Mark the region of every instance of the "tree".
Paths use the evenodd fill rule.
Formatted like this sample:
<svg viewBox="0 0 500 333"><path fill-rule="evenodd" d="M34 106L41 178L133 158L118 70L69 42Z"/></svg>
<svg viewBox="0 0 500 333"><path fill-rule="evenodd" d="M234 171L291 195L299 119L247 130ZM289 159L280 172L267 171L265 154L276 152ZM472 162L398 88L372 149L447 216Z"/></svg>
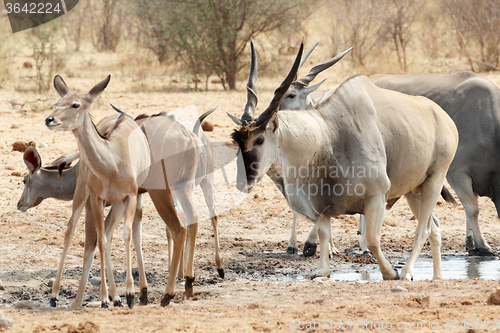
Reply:
<svg viewBox="0 0 500 333"><path fill-rule="evenodd" d="M411 27L418 18L425 4L424 0L381 0L376 2L378 6L379 21L382 22L382 26L379 32L380 37L386 40L390 40L394 46L400 66L406 73L407 70L407 57L406 53L407 47L411 41L413 36L411 31Z"/></svg>
<svg viewBox="0 0 500 333"><path fill-rule="evenodd" d="M468 60L472 71L478 70L482 71L499 70L500 64L500 7L497 1L481 0L447 0L446 3L451 19L457 39L458 46L462 53ZM479 63L476 68L473 63Z"/></svg>
<svg viewBox="0 0 500 333"><path fill-rule="evenodd" d="M250 40L264 33L277 29L286 25L296 26L310 13L315 4L308 3L306 7L303 2L296 0L195 0L186 1L165 0L133 0L140 23L146 45L156 53L160 62L167 60L170 55L180 59L194 76L201 74L207 75L216 74L221 80L223 86L235 90L237 76L242 67L241 58Z"/></svg>
<svg viewBox="0 0 500 333"><path fill-rule="evenodd" d="M57 51L59 40L58 33L60 26L58 22L55 20L31 29L28 38L28 43L27 45L31 52L30 57L34 59L37 78L38 89L40 93L42 93L48 90L52 81L52 78L55 72L63 68L65 64L65 59Z"/></svg>
<svg viewBox="0 0 500 333"><path fill-rule="evenodd" d="M63 31L64 29L63 38L65 39L68 49L70 49L70 43L72 43L72 51L80 52L80 50L83 39L84 26L87 22L88 18L89 2L81 2L80 5L73 9L68 13L62 16L60 20L61 20Z"/></svg>
<svg viewBox="0 0 500 333"><path fill-rule="evenodd" d="M379 24L376 19L374 1L360 0L338 0L331 3L332 9L334 13L334 30L332 37L334 44L341 44L341 50L336 48L333 53L336 54L340 51L352 46L351 57L352 67L361 66L365 67L365 59L370 52L377 46L377 32Z"/></svg>
<svg viewBox="0 0 500 333"><path fill-rule="evenodd" d="M115 51L122 36L123 31L123 27L122 23L125 9L125 0L91 0L88 6L90 12L91 26L92 31L91 32L92 43L98 52L107 51Z"/></svg>

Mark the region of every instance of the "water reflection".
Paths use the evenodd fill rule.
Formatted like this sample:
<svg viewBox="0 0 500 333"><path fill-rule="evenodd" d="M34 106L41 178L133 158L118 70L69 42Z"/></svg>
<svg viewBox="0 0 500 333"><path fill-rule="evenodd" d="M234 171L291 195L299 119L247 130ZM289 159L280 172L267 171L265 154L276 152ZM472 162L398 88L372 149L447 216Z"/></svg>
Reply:
<svg viewBox="0 0 500 333"><path fill-rule="evenodd" d="M442 255L442 268L444 279L468 279L479 278L487 280L500 280L500 260L496 257L487 257L469 256L465 254L463 255ZM367 265L361 268L361 271L356 272L332 271L331 278L335 280L383 280L377 265ZM415 265L413 274L414 280L431 280L433 275L432 259L429 256L420 257ZM402 261L405 262L407 258L402 258L398 260L394 258L396 262ZM400 267L397 268L400 272Z"/></svg>

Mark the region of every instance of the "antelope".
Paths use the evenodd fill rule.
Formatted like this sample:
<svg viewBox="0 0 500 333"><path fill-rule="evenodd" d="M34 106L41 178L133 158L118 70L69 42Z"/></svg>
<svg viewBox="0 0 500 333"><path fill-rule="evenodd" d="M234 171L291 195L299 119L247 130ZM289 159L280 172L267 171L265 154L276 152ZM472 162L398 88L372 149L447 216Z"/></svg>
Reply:
<svg viewBox="0 0 500 333"><path fill-rule="evenodd" d="M309 85L316 77L320 73L331 67L340 60L343 56L349 52L353 48L350 48L331 59L321 64L314 66L306 76L298 80L294 80L285 94L278 110L291 110L302 109L319 104L322 100L326 100L334 93L338 86L335 87L328 91L322 91L313 98L311 97L311 93L318 89L326 80L326 79L313 86L309 87ZM317 230L315 224L311 230L308 238L304 245L303 251L303 255L307 257L315 254L316 249ZM361 236L359 247L365 254L368 250L366 245L364 216L361 213L358 232ZM294 212L292 231L289 244L293 242L295 245L291 252L295 254L297 250L296 243L296 230L297 216ZM441 194L445 201L456 205L457 203L449 191L448 191L444 185ZM302 58L299 68L318 44L317 42ZM389 210L396 201L392 201L385 207ZM387 77L386 84L390 85L392 75ZM332 239L329 244L334 248Z"/></svg>
<svg viewBox="0 0 500 333"><path fill-rule="evenodd" d="M286 92L280 105L279 110L288 110L303 109L309 106L314 106L323 100L331 96L338 86L335 87L328 91L322 91L313 98L311 94L319 88L326 80L326 79L312 86L308 86L316 77L317 75L333 66L345 56L353 48L351 47L325 62L321 64L314 66L305 77L293 81L289 88ZM305 53L301 60L301 66L318 44L317 42L312 48Z"/></svg>
<svg viewBox="0 0 500 333"><path fill-rule="evenodd" d="M253 116L257 100L256 94L250 93L244 113L238 121L232 137L239 147L239 157L243 160L238 165L237 188L241 191L250 192L264 176L270 173L273 181L279 188L293 210L305 216L318 225L320 242L325 245L330 237L330 218L343 214L364 214L366 223L366 239L368 248L377 260L384 279L413 279L413 267L425 241L429 238L433 257L433 279L442 279L440 252L441 244L439 222L431 216L458 144L458 133L452 120L437 104L425 98L409 96L379 88L365 76L355 76L342 83L330 97L316 105L298 111L278 110L284 96L297 74L303 49L303 43L289 74L275 91L274 96L268 107L255 120ZM380 248L381 230L386 202L394 200L404 195L418 221L412 252L400 274L387 260ZM327 246L320 248L320 262L312 277L330 276ZM293 172L304 168L308 174Z"/></svg>
<svg viewBox="0 0 500 333"><path fill-rule="evenodd" d="M451 165L447 175L448 182L455 191L463 206L466 214L466 238L465 243L466 249L471 255L490 256L497 255L487 243L481 231L478 219L479 215L478 196L486 196L492 200L500 217L500 161L498 154L500 147L500 89L494 82L478 74L467 72L453 74L445 75L422 73L400 75L384 74L371 76L370 80L379 87L415 96L425 96L436 103L453 119L460 135L460 140L456 155Z"/></svg>
<svg viewBox="0 0 500 333"><path fill-rule="evenodd" d="M35 148L31 147L24 153L24 161L28 169L28 173L23 180L25 186L21 197L18 203L18 209L24 212L29 208L37 206L46 198L51 197L62 200L72 200L76 186L79 163L69 168L63 168L79 157L79 152L64 155L55 161L48 167L42 167L41 158ZM218 238L218 224L213 201L214 190L213 185L213 174L210 170L211 160L210 147L203 132L198 134L200 138L206 145L206 149L200 150L200 156L197 171L200 176L196 180L202 187L211 215L212 225L214 229L215 246L216 250L215 255L217 270L220 276L224 279L224 274ZM141 290L140 305L147 305L147 283L143 268L140 226L142 213L141 207L137 207L132 230L138 258L139 275ZM166 199L171 197L170 188L159 190L160 194L152 199L164 221L177 216L172 216L172 207ZM110 241L116 225L110 225L108 217L106 221L106 237ZM169 270L171 270L172 252L173 252L170 232L167 225L167 234L169 246ZM198 132L200 123L216 109L214 108L199 117L193 132ZM110 122L103 121L96 125L100 133L109 131ZM86 206L86 226L93 224L91 207ZM110 293L116 307L121 305L119 295ZM110 252L106 253L108 271L112 271ZM86 237L86 246L95 246L90 237ZM178 277L183 278L183 267L178 268ZM110 285L114 286L114 281L112 273L108 278ZM142 114L137 122L143 122L148 116ZM139 188L139 197L148 189ZM77 297L77 303L81 304L80 298L84 295L81 292L81 297ZM117 292L115 287L110 287L110 291ZM148 139L156 139L153 135ZM90 269L91 261L89 265L84 265ZM89 255L90 261L94 255ZM183 126L190 126L184 122ZM183 214L182 210L177 213ZM84 274L89 275L85 270Z"/></svg>
<svg viewBox="0 0 500 333"><path fill-rule="evenodd" d="M28 169L28 173L23 179L24 187L22 195L17 204L17 209L22 212L26 212L30 208L38 206L45 198L53 198L66 201L72 200L73 198L77 182L78 168L74 167L68 168L59 173L58 168L59 163L46 167L42 167L42 163L41 158L38 152L35 148L30 146L24 153L23 158L24 162Z"/></svg>
<svg viewBox="0 0 500 333"><path fill-rule="evenodd" d="M179 261L179 256L182 252L183 246L179 255L179 243L178 239L182 225L178 218L174 208L172 196L166 180L162 178L161 180L164 185L158 189L158 184L153 188L150 189L140 188L138 196L142 200L142 192L148 191L160 215L167 224L167 231L174 234L174 249L169 251L169 256L174 258L168 262L171 262L169 270L171 271L167 285L165 297L162 300L162 305L167 305L173 296L173 288L175 284L175 274ZM217 219L213 205L213 185L210 181L211 174L203 174L209 171L210 155L205 154L201 154L204 164L200 163L196 164L196 160L187 160L186 163L192 162L196 165L205 167L203 170L199 167L202 177L207 204L211 201L211 205L212 221L216 235L216 261L218 268L219 275L223 278L224 272L221 263L220 252L218 244L217 229ZM140 207L136 213L133 226L134 236L134 242L136 245L136 251L138 255L140 278L141 297L140 295L141 304L147 304L147 282L143 273L142 252L140 244L140 221L142 213ZM110 292L113 297L115 305L121 304L114 285L112 273L107 277L110 282ZM97 127L104 132L112 131L114 126L112 122L102 120ZM194 278L192 274L187 277L186 288L186 294L188 298L192 295L192 282ZM85 260L84 269L84 273L82 276L86 284L89 269L92 261ZM83 295L84 283L83 288L79 288L79 292L73 306L80 306ZM162 138L158 137L158 134L153 133L153 135L149 135L148 141L161 142ZM200 122L207 116L215 110L215 107L199 118L199 121L195 127L196 132ZM117 224L112 222L107 232L109 238ZM158 180L158 174L150 173L147 179L154 178ZM110 260L105 264L111 268L110 254L106 252L106 256ZM189 239L192 240L192 248L194 245L195 233L193 238L191 231ZM87 216L92 215L91 207L87 207ZM172 133L177 133L182 136L185 133L173 130ZM86 248L91 246L87 240L90 237L86 237ZM181 211L179 215L184 218L186 215ZM188 145L185 151L193 151ZM104 119L111 119L116 118L115 115ZM89 223L87 218L86 223L86 231ZM196 137L196 134L192 133L191 138ZM126 113L122 113L118 118L122 117ZM170 139L175 141L175 136ZM58 292L53 291L53 294L58 294ZM209 151L209 147L203 150ZM191 259L191 271L192 269L192 257ZM62 262L65 260L63 254ZM142 115L142 119L147 118ZM95 244L91 251L95 249ZM161 119L166 117L157 117ZM71 169L77 169L76 166ZM165 122L163 119L160 123ZM165 163L161 160L162 165ZM140 123L144 121L138 120ZM161 135L161 131L157 132ZM164 142L168 145L168 141ZM183 221L188 225L187 221ZM196 221L191 222L196 224ZM190 249L191 253L194 250Z"/></svg>
<svg viewBox="0 0 500 333"><path fill-rule="evenodd" d="M196 186L200 186L202 190L207 207L209 211L211 221L214 232L215 250L215 260L218 273L221 278L224 278L224 271L222 264L218 234L218 219L215 207L214 196L215 192L214 185L214 165L212 153L211 143L205 133L199 129L202 121L216 109L217 105L200 116L194 125L187 122L180 122L173 116L165 113L161 113L150 116L143 114L136 117L135 121L139 124L146 135L151 145L155 145L153 150L154 156L173 156L179 160L175 166L169 166L167 174L171 174L168 180L175 185L183 181L178 177L184 177L186 176L178 171L188 168L188 164L192 164L195 169L194 180L194 186L190 188L190 192ZM178 141L187 136L191 137L184 149L175 154L168 151L169 146L173 146ZM146 182L148 191L156 186L153 179L161 174L154 172L155 168ZM187 151L198 152L198 156L194 159L190 160L184 160ZM169 249L169 260L171 252L171 235L168 229L167 234ZM179 278L183 278L183 261L181 261L179 269ZM115 110L119 112L124 112L119 109L112 105ZM179 210L181 214L184 214L183 210ZM190 194L188 199L192 202ZM183 129L178 125L183 125ZM169 165L173 162L169 160Z"/></svg>
<svg viewBox="0 0 500 333"><path fill-rule="evenodd" d="M326 62L313 67L306 76L298 80L293 81L289 88L286 92L280 105L279 110L291 110L305 108L310 105L313 106L319 102L326 95L331 95L335 88L328 92L323 92L313 100L310 94L317 90L326 80L326 79L315 85L309 87L310 82L314 80L318 74L332 66L344 57L352 48L349 48ZM314 224L304 245L303 250L303 255L307 257L314 255L316 251L316 247L317 231L316 224ZM287 254L294 254L298 252L297 247L297 224L298 214L292 211L292 229L287 250ZM299 69L318 44L317 42L314 46L303 55ZM339 252L334 244L333 239L329 239L330 248L333 254L338 254Z"/></svg>
<svg viewBox="0 0 500 333"><path fill-rule="evenodd" d="M256 85L258 73L258 63L255 48L252 40L251 42L251 63L248 81L246 86L247 90L248 102L245 108L246 112L252 117L257 103L257 90ZM293 254L297 253L297 224L298 214L292 210L292 218L293 218L291 234L290 236L286 253L289 254ZM307 101L311 100L309 94L319 88L324 81L308 89L299 91L299 95L295 95L290 88L286 95L293 104L296 101ZM315 250L317 234L317 230L314 225L310 232L307 243L311 244L308 254L312 251L313 245ZM310 54L318 44L317 42L312 48L305 53L301 59L299 67L304 63ZM335 246L332 239L330 239L329 244L333 254L339 253ZM228 115L235 123L240 124L240 119L227 112ZM348 51L334 58L334 61L329 67L342 58ZM304 247L304 255L307 256L306 253L306 247ZM286 104L285 108L289 108L291 106ZM285 98L282 103L285 103Z"/></svg>
<svg viewBox="0 0 500 333"><path fill-rule="evenodd" d="M51 296L51 306L56 306L60 285L64 260L78 219L84 206L89 202L93 217L93 228L86 228L86 236L96 232L100 255L102 277L100 292L102 307L109 308L106 280L104 276L105 268L105 249L109 245L106 238L104 224L103 209L106 202L113 205L110 212L111 220L124 218L123 236L125 244L127 274L126 281L126 297L128 306L132 308L134 304L134 288L131 267L130 244L134 217L137 205L141 205L138 188L146 179L151 162L148 142L144 134L133 120L123 114L114 119L113 127L108 136L102 136L90 118L89 109L92 103L99 97L110 81L110 75L85 94L71 94L62 77L56 75L54 79L54 88L61 98L57 101L55 110L45 120L46 125L50 130L72 131L77 142L80 158L77 181L73 202L72 213L65 235L64 248ZM79 290L73 306L81 305L80 293L85 289L88 276L81 275ZM84 256L84 271L88 271L90 261L89 255L94 253L89 247L85 247ZM108 269L108 274L113 274Z"/></svg>
<svg viewBox="0 0 500 333"><path fill-rule="evenodd" d="M64 165L69 165L73 160L78 158L79 154L64 155L46 167L42 167L41 157L34 147L30 147L25 152L23 158L29 173L23 178L24 189L17 206L20 211L25 212L30 208L35 207L48 197L66 201L73 200L76 186L79 163L74 166L64 168ZM140 287L141 285L141 305L147 304L147 282L145 277L142 253L140 226L140 218L142 214L142 207L138 206L136 212L132 228L134 243L138 260ZM86 235L85 240L85 250L91 254L87 257L88 262L84 263L83 276L87 276L94 256L97 235L95 231L92 208L88 199L86 203L85 226ZM114 285L114 277L112 273L108 277L111 297L114 301L114 306L121 306L121 301ZM112 225L110 219L113 214L109 213L105 221L106 229L106 238L111 242L112 235L116 225ZM107 273L112 272L112 268L109 247L106 248L106 259ZM83 289L79 289L73 307L80 307L83 297ZM51 306L56 306L55 302L51 300ZM137 196L142 196L141 191ZM61 260L65 261L65 255ZM58 291L53 290L57 295ZM119 222L115 218L114 222ZM69 247L69 243L64 244Z"/></svg>
<svg viewBox="0 0 500 333"><path fill-rule="evenodd" d="M42 167L41 157L35 148L29 147L24 154L23 159L28 169L28 174L23 178L24 188L23 192L17 206L18 210L25 212L30 208L35 207L47 198L69 201L73 199L78 171L78 163L71 167L67 167L74 161L79 158L79 153L75 152L63 155L45 167ZM198 132L199 126L196 125L195 132L204 143L206 149L201 150L199 154L203 155L198 165L198 174L206 173L206 180L202 182L197 179L202 190L211 215L212 226L214 231L215 251L215 259L217 271L220 277L224 278L224 270L222 266L222 257L220 251L218 232L218 219L215 210L214 199L213 172L210 172L211 164L213 168L213 160L210 145L208 139L203 132ZM167 236L169 251L169 266L171 262L172 248L171 236L167 227ZM110 130L100 123L96 126L101 133ZM211 113L207 112L198 118L196 124L199 124ZM178 278L183 278L183 261L181 261L178 273ZM141 296L141 305L147 304L147 296ZM144 118L150 117L145 115L141 115L137 117L139 122L142 122ZM181 123L189 129L193 129L193 125L189 123ZM135 216L142 216L142 212L137 211ZM91 217L92 213L86 212L86 218ZM140 188L140 192L145 192L147 189ZM141 222L134 220L134 225ZM112 105L115 110L122 111ZM146 281L140 285L147 285ZM182 210L177 212L182 214Z"/></svg>

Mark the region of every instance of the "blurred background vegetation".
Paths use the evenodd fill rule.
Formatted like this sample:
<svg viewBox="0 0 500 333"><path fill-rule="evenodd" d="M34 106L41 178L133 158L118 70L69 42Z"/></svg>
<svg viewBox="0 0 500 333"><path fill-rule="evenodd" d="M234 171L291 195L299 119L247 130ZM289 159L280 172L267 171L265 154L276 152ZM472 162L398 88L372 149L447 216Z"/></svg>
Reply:
<svg viewBox="0 0 500 333"><path fill-rule="evenodd" d="M112 72L123 79L128 78L136 90L161 90L176 89L193 90L242 89L248 72L249 56L249 41L253 39L257 47L260 77L284 77L303 37L307 48L321 42L307 63L311 65L325 60L350 47L354 49L336 68L349 75L359 74L425 72L448 73L466 70L481 72L500 70L500 2L490 0L201 0L87 0L80 2L76 8L56 21L25 32L12 34L4 11L1 19L0 50L0 88L12 87L18 91L46 92L55 72L71 77L90 77L95 71Z"/></svg>

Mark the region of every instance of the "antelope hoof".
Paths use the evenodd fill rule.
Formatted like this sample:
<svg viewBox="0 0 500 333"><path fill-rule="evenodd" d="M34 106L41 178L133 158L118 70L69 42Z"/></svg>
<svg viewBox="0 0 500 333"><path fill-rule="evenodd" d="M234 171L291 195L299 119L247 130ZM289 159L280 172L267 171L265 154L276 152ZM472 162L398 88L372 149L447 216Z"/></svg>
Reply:
<svg viewBox="0 0 500 333"><path fill-rule="evenodd" d="M289 246L288 247L286 253L287 254L297 254L298 252L298 251L297 247Z"/></svg>
<svg viewBox="0 0 500 333"><path fill-rule="evenodd" d="M330 277L331 272L329 267L325 268L319 268L314 271L313 272L311 275L311 280L312 280L319 277Z"/></svg>
<svg viewBox="0 0 500 333"><path fill-rule="evenodd" d="M361 257L366 257L372 259L375 257L371 254L371 252L367 250L365 251L361 254Z"/></svg>
<svg viewBox="0 0 500 333"><path fill-rule="evenodd" d="M398 270L394 268L393 268L396 275L394 278L389 277L385 276L383 276L383 280L400 280L400 276Z"/></svg>
<svg viewBox="0 0 500 333"><path fill-rule="evenodd" d="M311 243L307 241L305 242L303 249L303 254L305 257L309 257L313 256L316 252L317 247L316 243Z"/></svg>
<svg viewBox="0 0 500 333"><path fill-rule="evenodd" d="M488 248L484 247L486 248L476 248L477 254L477 255L482 256L496 256L496 254L492 249Z"/></svg>
<svg viewBox="0 0 500 333"><path fill-rule="evenodd" d="M469 255L471 255L470 252L475 250L475 248L474 241L472 236L468 236L467 235L465 244L466 248L466 252L467 250L469 253Z"/></svg>
<svg viewBox="0 0 500 333"><path fill-rule="evenodd" d="M110 304L107 302L102 302L101 304L101 308L110 308Z"/></svg>
<svg viewBox="0 0 500 333"><path fill-rule="evenodd" d="M175 294L171 295L169 294L165 294L161 301L161 306L164 307L169 305L170 301L174 298Z"/></svg>
<svg viewBox="0 0 500 333"><path fill-rule="evenodd" d="M192 297L193 293L193 283L195 279L194 275L191 279L189 276L186 276L185 279L185 285L186 299L188 299Z"/></svg>
<svg viewBox="0 0 500 333"><path fill-rule="evenodd" d="M114 301L113 304L114 307L123 307L123 305L121 301L122 300L117 300L119 301Z"/></svg>
<svg viewBox="0 0 500 333"><path fill-rule="evenodd" d="M57 300L58 302L57 298L51 298L50 301L50 307L57 307Z"/></svg>
<svg viewBox="0 0 500 333"><path fill-rule="evenodd" d="M314 278L325 277L330 278L330 273L329 273L326 275L321 274L321 273L316 272L312 274L310 278L312 280L316 279Z"/></svg>
<svg viewBox="0 0 500 333"><path fill-rule="evenodd" d="M145 287L141 289L140 296L140 305L146 305L148 304L147 291L147 287Z"/></svg>
<svg viewBox="0 0 500 333"><path fill-rule="evenodd" d="M221 278L224 279L225 273L223 268L217 268L218 273Z"/></svg>
<svg viewBox="0 0 500 333"><path fill-rule="evenodd" d="M134 294L129 295L128 293L126 296L127 304L130 309L132 309L134 305Z"/></svg>

